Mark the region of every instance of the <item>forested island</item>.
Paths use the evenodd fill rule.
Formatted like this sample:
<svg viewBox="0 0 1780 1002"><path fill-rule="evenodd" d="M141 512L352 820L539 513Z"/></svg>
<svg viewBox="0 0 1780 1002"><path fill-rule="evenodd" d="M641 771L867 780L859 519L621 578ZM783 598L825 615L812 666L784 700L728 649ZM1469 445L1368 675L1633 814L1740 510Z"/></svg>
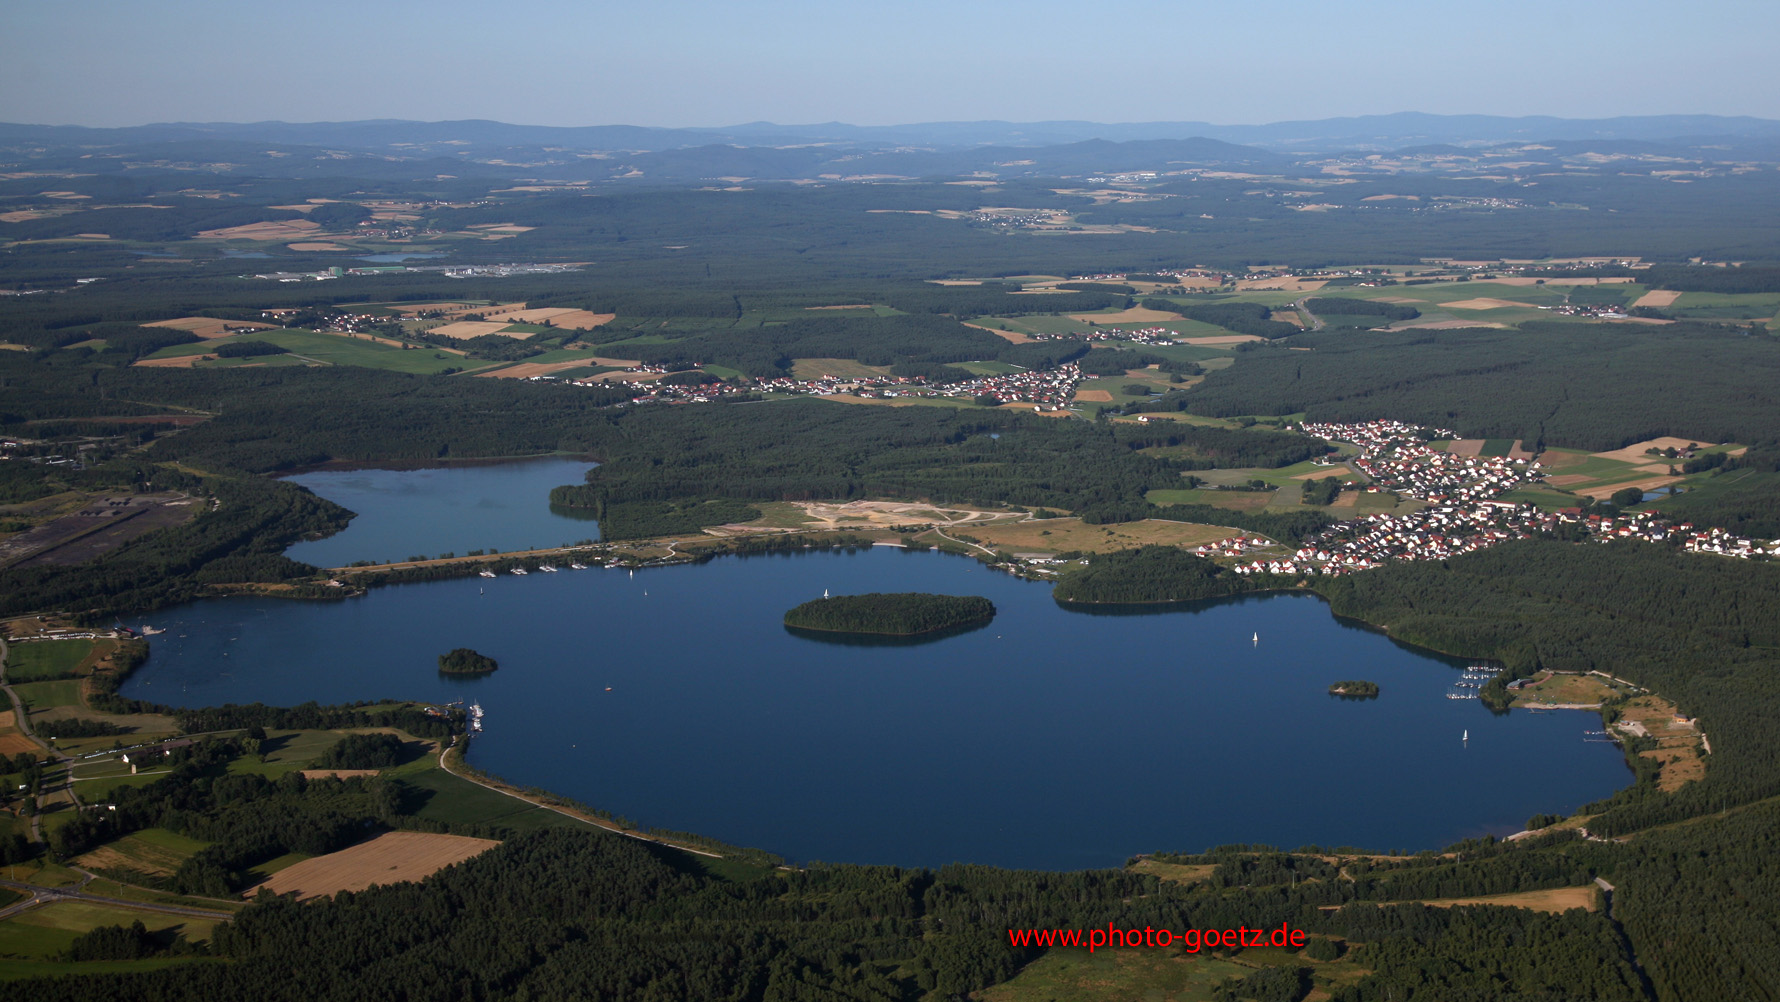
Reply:
<svg viewBox="0 0 1780 1002"><path fill-rule="evenodd" d="M1052 595L1060 603L1163 603L1220 597L1244 590L1245 584L1237 575L1217 563L1174 547L1153 545L1095 556L1086 567L1062 575Z"/></svg>
<svg viewBox="0 0 1780 1002"><path fill-rule="evenodd" d="M829 632L895 636L909 636L951 629L990 621L997 611L988 598L976 596L953 596L922 593L871 593L863 595L827 597L804 603L786 612L784 622L788 628Z"/></svg>
<svg viewBox="0 0 1780 1002"><path fill-rule="evenodd" d="M440 655L438 661L440 673L448 674L486 674L497 670L499 666L495 659L468 648L456 648L446 654Z"/></svg>
<svg viewBox="0 0 1780 1002"><path fill-rule="evenodd" d="M1374 682L1363 680L1344 680L1332 683L1328 690L1330 695L1348 699L1374 699L1379 695L1379 686Z"/></svg>

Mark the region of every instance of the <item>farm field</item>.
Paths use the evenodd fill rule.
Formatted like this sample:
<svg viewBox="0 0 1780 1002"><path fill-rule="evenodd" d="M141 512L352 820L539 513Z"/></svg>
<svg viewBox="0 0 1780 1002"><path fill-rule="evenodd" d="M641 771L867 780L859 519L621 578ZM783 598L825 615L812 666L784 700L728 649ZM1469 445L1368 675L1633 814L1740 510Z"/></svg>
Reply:
<svg viewBox="0 0 1780 1002"><path fill-rule="evenodd" d="M161 828L151 828L132 833L80 856L76 861L82 868L128 871L152 877L165 877L173 875L185 861L211 844L182 836Z"/></svg>
<svg viewBox="0 0 1780 1002"><path fill-rule="evenodd" d="M335 365L351 365L420 374L437 373L447 368L463 368L466 363L461 355L430 348L403 349L383 341L303 330L279 329L246 336L242 340L264 341L289 349L290 355L253 357L190 363L197 367L204 367L260 363L281 364L317 363ZM137 364L142 365L214 353L216 341L195 345L180 345L160 350Z"/></svg>
<svg viewBox="0 0 1780 1002"><path fill-rule="evenodd" d="M1271 490L1253 491L1235 491L1193 488L1189 489L1157 489L1147 492L1146 498L1152 505L1203 504L1235 511L1252 511L1267 507L1275 492Z"/></svg>
<svg viewBox="0 0 1780 1002"><path fill-rule="evenodd" d="M294 894L299 901L346 891L357 891L373 885L419 880L441 869L470 858L498 845L497 841L449 835L400 831L384 833L358 845L282 868L263 883L245 893L249 897L263 888L280 895Z"/></svg>
<svg viewBox="0 0 1780 1002"><path fill-rule="evenodd" d="M77 670L94 646L90 640L52 640L9 644L5 669L6 681L15 683L59 678Z"/></svg>
<svg viewBox="0 0 1780 1002"><path fill-rule="evenodd" d="M867 365L852 359L824 358L793 359L791 374L798 379L817 379L825 377L844 379L874 378L888 375L890 367Z"/></svg>
<svg viewBox="0 0 1780 1002"><path fill-rule="evenodd" d="M1017 552L1065 552L1069 551L1104 552L1154 544L1191 547L1225 538L1237 531L1227 527L1154 519L1111 525L1086 525L1076 518L1056 518L954 529L949 535L965 534L995 548Z"/></svg>
<svg viewBox="0 0 1780 1002"><path fill-rule="evenodd" d="M1227 979L1247 977L1265 966L1297 962L1300 955L1284 950L1244 950L1239 961L1206 954L1183 954L1177 949L1104 949L1090 953L1085 949L1052 949L1025 967L1012 980L981 991L975 997L985 1002L1087 1002L1108 999L1133 999L1148 1002L1206 1002L1219 997L1215 987ZM1318 970L1336 973L1348 970L1345 964L1318 965Z"/></svg>

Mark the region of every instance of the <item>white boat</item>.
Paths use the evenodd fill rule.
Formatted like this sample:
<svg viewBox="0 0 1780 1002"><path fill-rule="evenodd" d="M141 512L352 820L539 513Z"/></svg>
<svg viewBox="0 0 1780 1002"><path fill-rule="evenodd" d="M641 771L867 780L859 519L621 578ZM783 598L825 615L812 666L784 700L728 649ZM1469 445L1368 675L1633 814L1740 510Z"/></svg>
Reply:
<svg viewBox="0 0 1780 1002"><path fill-rule="evenodd" d="M1464 729L1462 736L1462 742L1468 742L1468 729Z"/></svg>
<svg viewBox="0 0 1780 1002"><path fill-rule="evenodd" d="M142 635L147 636L157 635L165 632L165 628L157 628L147 625L143 625L139 631Z"/></svg>
<svg viewBox="0 0 1780 1002"><path fill-rule="evenodd" d="M530 572L521 567L516 567L511 570L511 574L522 576L526 575Z"/></svg>
<svg viewBox="0 0 1780 1002"><path fill-rule="evenodd" d="M587 569L587 566L578 562L571 562L570 568L576 570L582 570Z"/></svg>
<svg viewBox="0 0 1780 1002"><path fill-rule="evenodd" d="M1258 632L1255 632L1252 638L1252 643L1258 647Z"/></svg>
<svg viewBox="0 0 1780 1002"><path fill-rule="evenodd" d="M484 712L478 703L472 703L468 709L468 717L469 729L473 732L481 732L483 729L482 723Z"/></svg>
<svg viewBox="0 0 1780 1002"><path fill-rule="evenodd" d="M546 564L544 565L539 565L538 569L543 572L554 573L558 571L558 568Z"/></svg>
<svg viewBox="0 0 1780 1002"><path fill-rule="evenodd" d="M829 590L825 588L823 595L823 599L828 599L830 596Z"/></svg>
<svg viewBox="0 0 1780 1002"><path fill-rule="evenodd" d="M480 577L489 578L494 578L497 576L494 571L485 569L478 572Z"/></svg>

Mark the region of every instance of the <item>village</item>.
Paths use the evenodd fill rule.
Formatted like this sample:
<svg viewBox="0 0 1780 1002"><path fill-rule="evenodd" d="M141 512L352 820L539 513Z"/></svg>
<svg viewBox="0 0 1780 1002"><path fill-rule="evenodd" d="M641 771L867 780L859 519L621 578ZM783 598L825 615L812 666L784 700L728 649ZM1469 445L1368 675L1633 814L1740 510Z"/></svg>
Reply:
<svg viewBox="0 0 1780 1002"><path fill-rule="evenodd" d="M1398 421L1382 420L1352 424L1305 422L1305 433L1361 446L1362 453L1348 462L1373 480L1366 490L1390 490L1427 502L1426 506L1406 514L1374 513L1337 524L1308 539L1287 558L1259 558L1234 566L1238 574L1346 574L1396 560L1439 560L1538 534L1577 530L1600 543L1620 539L1679 543L1687 551L1745 558L1780 556L1780 539L1764 543L1714 528L1703 529L1647 511L1586 514L1581 507L1546 511L1531 503L1506 501L1499 496L1517 485L1544 479L1539 462L1505 457L1463 456L1433 448L1428 441L1457 437L1450 429L1425 429ZM1202 555L1241 556L1263 547L1264 539L1238 536L1199 548Z"/></svg>

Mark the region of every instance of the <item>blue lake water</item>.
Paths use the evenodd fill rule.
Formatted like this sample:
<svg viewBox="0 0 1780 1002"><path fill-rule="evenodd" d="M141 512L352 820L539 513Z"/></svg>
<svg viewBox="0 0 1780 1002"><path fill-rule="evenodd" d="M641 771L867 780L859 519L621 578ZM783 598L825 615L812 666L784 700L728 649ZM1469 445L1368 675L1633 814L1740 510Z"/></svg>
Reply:
<svg viewBox="0 0 1780 1002"><path fill-rule="evenodd" d="M1405 647L1378 633L1336 620L1315 596L1283 594L1146 614L1087 614L1058 608L1044 583L1022 581L959 557L881 547L854 553L814 551L627 572L596 569L395 586L336 604L249 599L206 600L157 614L151 656L123 694L178 705L385 698L480 700L489 717L469 756L474 765L515 781L550 788L657 828L693 831L805 860L935 865L958 861L1054 869L1118 865L1132 854L1241 841L1418 849L1518 830L1532 813L1567 811L1625 785L1631 777L1617 746L1583 741L1599 717L1571 712L1491 714L1476 701L1444 699L1462 663ZM922 591L989 596L1000 612L990 626L916 646L849 646L787 633L782 612L823 592ZM437 654L462 645L497 657L501 671L470 681L439 676ZM1382 686L1378 700L1342 702L1325 694L1332 680L1366 678Z"/></svg>
<svg viewBox="0 0 1780 1002"><path fill-rule="evenodd" d="M285 478L358 513L346 530L325 539L298 543L286 551L291 558L325 567L340 567L357 560L398 561L416 555L462 554L473 549L513 550L552 547L599 538L597 523L583 514L549 505L548 498L551 487L582 483L592 463L556 458L400 471L376 469L315 471Z"/></svg>

